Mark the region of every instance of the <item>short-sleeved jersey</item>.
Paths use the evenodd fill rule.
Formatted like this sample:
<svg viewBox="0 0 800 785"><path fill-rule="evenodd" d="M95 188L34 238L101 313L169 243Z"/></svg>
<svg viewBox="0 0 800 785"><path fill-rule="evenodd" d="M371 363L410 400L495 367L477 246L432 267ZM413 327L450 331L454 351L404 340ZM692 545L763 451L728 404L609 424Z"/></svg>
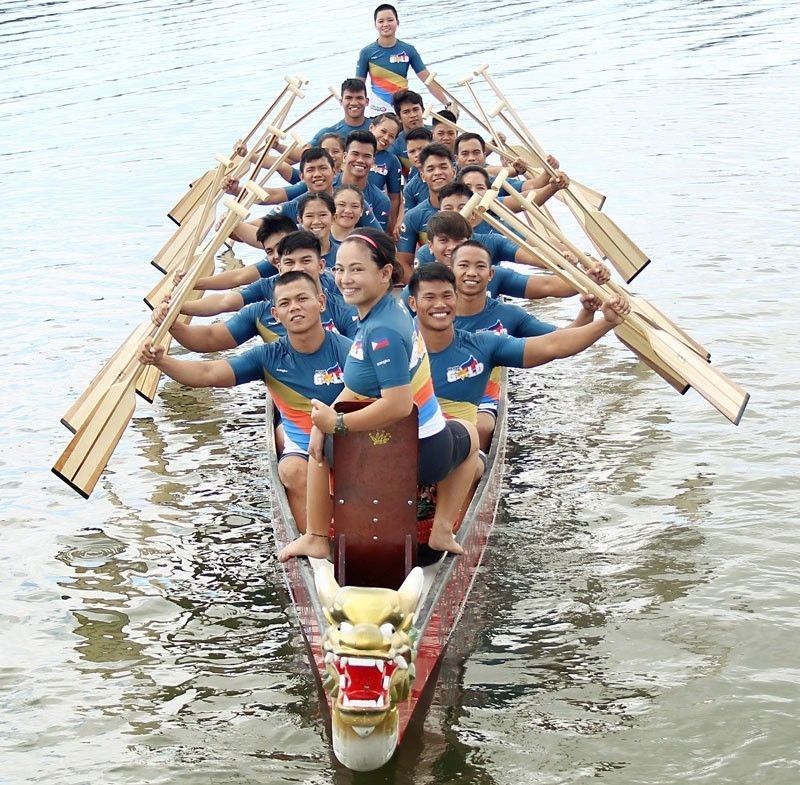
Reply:
<svg viewBox="0 0 800 785"><path fill-rule="evenodd" d="M278 272L275 275L260 279L242 289L240 293L243 299L245 305L261 301L271 301L275 284L278 278ZM332 298L343 302L342 295L336 286L334 276L327 271L323 271L319 279L321 289L329 300ZM352 313L357 312L352 307Z"/></svg>
<svg viewBox="0 0 800 785"><path fill-rule="evenodd" d="M272 300L261 300L244 306L238 313L224 323L238 346L259 334L267 344L286 336L285 327L271 315ZM329 297L320 318L326 331L337 332L352 338L357 331L357 315L354 309L340 300Z"/></svg>
<svg viewBox="0 0 800 785"><path fill-rule="evenodd" d="M369 212L379 224L377 228L385 231L387 227L391 206L388 196L380 189L368 180L366 186L362 191L364 202L364 214L361 219ZM341 184L342 177L342 173L338 173L334 179L333 184L334 189ZM364 225L359 221L358 226Z"/></svg>
<svg viewBox="0 0 800 785"><path fill-rule="evenodd" d="M475 333L490 332L509 335L519 338L531 337L550 333L557 329L555 326L541 321L519 306L491 298L487 298L485 307L480 313L468 316L457 316L455 320L455 328ZM491 375L479 407L494 410L498 407L500 392L500 371L496 370Z"/></svg>
<svg viewBox="0 0 800 785"><path fill-rule="evenodd" d="M438 208L432 206L429 200L425 200L414 208L406 213L401 226L400 237L396 251L414 254L418 245L422 246L428 242L427 224L430 217L438 212Z"/></svg>
<svg viewBox="0 0 800 785"><path fill-rule="evenodd" d="M261 278L268 278L278 274L277 268L269 261L268 257L266 257L262 260L254 264Z"/></svg>
<svg viewBox="0 0 800 785"><path fill-rule="evenodd" d="M424 438L439 432L445 427L444 419L434 393L429 361L424 341L417 326L403 305L389 291L370 311L365 318L359 320L358 327L344 370L345 382L348 388L358 395L367 398L379 398L381 390L410 384L414 401L419 411L419 437Z"/></svg>
<svg viewBox="0 0 800 785"><path fill-rule="evenodd" d="M440 352L429 352L435 392L440 405L446 417L455 417L475 422L477 418L478 405L482 400L493 369L504 367L523 367L525 340L492 332L471 333L463 330L455 330L454 340L448 347Z"/></svg>
<svg viewBox="0 0 800 785"><path fill-rule="evenodd" d="M421 203L429 199L429 189L427 185L421 178L418 172L410 178L403 190L404 209L409 211Z"/></svg>
<svg viewBox="0 0 800 785"><path fill-rule="evenodd" d="M406 136L407 131L402 130L389 149L393 153L397 156L400 161L405 177L409 177L412 167L412 163L407 153ZM432 126L423 126L425 127L432 131Z"/></svg>
<svg viewBox="0 0 800 785"><path fill-rule="evenodd" d="M392 47L383 47L376 41L363 48L359 54L356 69L356 76L365 80L369 75L374 102L383 106L392 107L392 98L395 93L408 87L407 73L410 66L417 74L427 69L415 47L398 39Z"/></svg>
<svg viewBox="0 0 800 785"><path fill-rule="evenodd" d="M349 339L341 335L326 331L325 339L319 349L312 353L300 353L292 347L286 336L272 343L256 347L229 361L234 373L237 385L263 378L275 405L279 410L286 437L287 452L299 450L307 454L312 423L311 418L311 400L317 398L330 406L344 389L343 370L351 344Z"/></svg>
<svg viewBox="0 0 800 785"><path fill-rule="evenodd" d="M400 162L396 155L388 149L376 153L374 164L369 174L369 182L380 190L390 194L400 194L402 190L402 170Z"/></svg>
<svg viewBox="0 0 800 785"><path fill-rule="evenodd" d="M330 247L328 251L321 256L325 262L326 268L331 269L335 266L336 256L338 249L341 244L342 243L331 235L329 235L329 239Z"/></svg>
<svg viewBox="0 0 800 785"><path fill-rule="evenodd" d="M343 119L334 125L322 128L313 136L310 142L310 146L319 146L320 141L323 136L328 133L334 133L339 135L346 139L349 133L356 131L369 131L372 123L371 119L365 117L362 123L358 125L350 125Z"/></svg>

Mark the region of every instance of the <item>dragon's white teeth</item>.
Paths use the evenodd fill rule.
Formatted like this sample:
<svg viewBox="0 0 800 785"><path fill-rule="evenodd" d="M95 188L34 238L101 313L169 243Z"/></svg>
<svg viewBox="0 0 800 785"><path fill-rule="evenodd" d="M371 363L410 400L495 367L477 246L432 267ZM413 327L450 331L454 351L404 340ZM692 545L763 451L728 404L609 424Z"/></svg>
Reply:
<svg viewBox="0 0 800 785"><path fill-rule="evenodd" d="M374 659L370 658L354 657L350 657L347 664L351 667L355 666L360 667L377 667L378 661Z"/></svg>
<svg viewBox="0 0 800 785"><path fill-rule="evenodd" d="M349 662L347 657L343 656L339 658L339 664L343 667L347 666Z"/></svg>
<svg viewBox="0 0 800 785"><path fill-rule="evenodd" d="M382 688L385 690L389 690L390 686L391 680L389 676L384 676L382 682Z"/></svg>
<svg viewBox="0 0 800 785"><path fill-rule="evenodd" d="M335 657L333 653L332 652L328 652L325 656L324 661L326 664L330 664L334 661Z"/></svg>
<svg viewBox="0 0 800 785"><path fill-rule="evenodd" d="M381 697L375 700L363 699L351 699L344 695L343 694L342 706L349 708L369 708L373 709L380 708L384 708L385 705Z"/></svg>
<svg viewBox="0 0 800 785"><path fill-rule="evenodd" d="M399 668L406 669L408 668L408 663L402 655L396 655L393 661Z"/></svg>
<svg viewBox="0 0 800 785"><path fill-rule="evenodd" d="M383 660L377 660L376 662L376 666L381 674L384 672L385 664Z"/></svg>

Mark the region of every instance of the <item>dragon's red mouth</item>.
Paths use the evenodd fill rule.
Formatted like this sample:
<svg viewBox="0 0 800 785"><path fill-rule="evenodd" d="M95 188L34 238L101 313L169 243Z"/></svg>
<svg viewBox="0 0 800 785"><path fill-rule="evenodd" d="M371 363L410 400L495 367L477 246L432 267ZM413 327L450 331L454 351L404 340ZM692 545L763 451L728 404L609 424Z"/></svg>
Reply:
<svg viewBox="0 0 800 785"><path fill-rule="evenodd" d="M362 712L382 712L390 708L390 692L392 677L395 671L400 667L400 663L374 658L347 656L333 656L331 662L339 675L339 692L336 705L341 709Z"/></svg>

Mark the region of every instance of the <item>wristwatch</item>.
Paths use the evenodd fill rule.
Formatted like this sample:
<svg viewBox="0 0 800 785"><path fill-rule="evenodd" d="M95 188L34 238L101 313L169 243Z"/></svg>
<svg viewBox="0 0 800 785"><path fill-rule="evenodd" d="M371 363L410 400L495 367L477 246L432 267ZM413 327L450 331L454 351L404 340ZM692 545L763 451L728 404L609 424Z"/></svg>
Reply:
<svg viewBox="0 0 800 785"><path fill-rule="evenodd" d="M336 418L333 432L335 436L336 435L346 435L349 429L348 428L344 421L344 413L339 412L336 414Z"/></svg>

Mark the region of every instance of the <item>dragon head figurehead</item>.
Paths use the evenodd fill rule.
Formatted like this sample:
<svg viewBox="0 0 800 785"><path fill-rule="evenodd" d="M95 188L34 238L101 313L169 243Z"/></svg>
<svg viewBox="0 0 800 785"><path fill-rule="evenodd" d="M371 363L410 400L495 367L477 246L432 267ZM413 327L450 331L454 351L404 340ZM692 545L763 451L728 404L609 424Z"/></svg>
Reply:
<svg viewBox="0 0 800 785"><path fill-rule="evenodd" d="M414 679L412 621L423 590L423 574L420 568L413 569L398 590L371 587L339 586L334 578L332 565L327 564L316 571L316 583L325 615L329 623L322 642L326 665L324 684L332 698L332 720L334 751L341 762L354 770L370 770L384 764L393 754L398 738L398 720L396 704L409 696Z"/></svg>

